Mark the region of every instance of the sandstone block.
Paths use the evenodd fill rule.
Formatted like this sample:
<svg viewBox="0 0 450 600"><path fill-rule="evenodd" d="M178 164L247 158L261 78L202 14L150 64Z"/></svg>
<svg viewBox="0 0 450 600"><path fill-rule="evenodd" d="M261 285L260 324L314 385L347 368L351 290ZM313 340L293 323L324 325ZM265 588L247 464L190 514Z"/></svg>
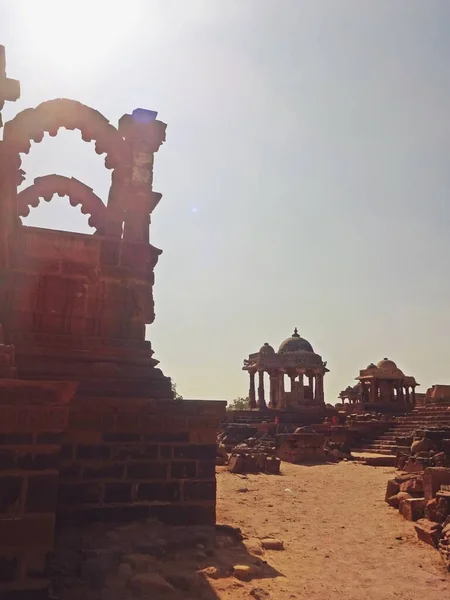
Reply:
<svg viewBox="0 0 450 600"><path fill-rule="evenodd" d="M442 528L442 526L438 523L430 521L427 519L421 519L416 522L415 527L418 539L434 547L437 546Z"/></svg>
<svg viewBox="0 0 450 600"><path fill-rule="evenodd" d="M268 550L278 550L276 551L284 550L284 546L283 541L272 538L266 538L261 540L261 544L263 549Z"/></svg>
<svg viewBox="0 0 450 600"><path fill-rule="evenodd" d="M236 578L243 581L250 581L254 577L258 575L259 569L254 565L233 565L233 573Z"/></svg>
<svg viewBox="0 0 450 600"><path fill-rule="evenodd" d="M442 484L450 484L450 468L442 467L430 467L426 469L425 468L423 480L424 484L424 495L427 500L431 500L435 497L437 492L439 491Z"/></svg>
<svg viewBox="0 0 450 600"><path fill-rule="evenodd" d="M424 509L427 501L423 498L409 498L401 501L400 504L400 512L404 518L410 521L416 521L424 517Z"/></svg>

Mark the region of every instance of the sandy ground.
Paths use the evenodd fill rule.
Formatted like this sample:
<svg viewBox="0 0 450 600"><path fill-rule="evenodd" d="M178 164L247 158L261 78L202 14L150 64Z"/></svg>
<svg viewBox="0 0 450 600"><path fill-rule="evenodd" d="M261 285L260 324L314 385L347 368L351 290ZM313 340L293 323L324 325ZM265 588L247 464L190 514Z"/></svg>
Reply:
<svg viewBox="0 0 450 600"><path fill-rule="evenodd" d="M236 600L254 598L279 600L296 599L321 600L383 600L387 599L410 600L442 600L450 597L450 575L445 569L437 551L417 540L413 525L384 503L385 482L394 473L394 469L383 467L375 468L352 462L301 467L283 463L281 476L261 475L242 476L230 473L224 468L218 468L218 522L241 528L244 535L249 538L276 537L284 542L285 551L265 551L262 557L268 564L263 577L247 583L228 578L210 582L216 596L222 600Z"/></svg>

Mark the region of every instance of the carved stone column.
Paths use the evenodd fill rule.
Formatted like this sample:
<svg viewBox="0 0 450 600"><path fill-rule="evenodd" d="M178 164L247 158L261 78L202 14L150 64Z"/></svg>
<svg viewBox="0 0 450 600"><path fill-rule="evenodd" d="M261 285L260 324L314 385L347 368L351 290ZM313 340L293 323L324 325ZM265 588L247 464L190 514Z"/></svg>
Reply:
<svg viewBox="0 0 450 600"><path fill-rule="evenodd" d="M251 371L249 371L250 381L249 394L250 408L253 409L257 408L256 398L255 387L255 372Z"/></svg>
<svg viewBox="0 0 450 600"><path fill-rule="evenodd" d="M412 387L412 392L411 396L412 404L415 405L416 403L416 397L415 386Z"/></svg>
<svg viewBox="0 0 450 600"><path fill-rule="evenodd" d="M113 207L120 215L120 210L124 211L123 216L124 220L123 235L124 239L137 242L149 240L150 215L162 196L158 193L152 192L154 155L166 139L166 124L156 120L156 112L136 108L132 115L124 115L119 121L119 131L129 145L129 152L128 163L120 171L114 174L108 208Z"/></svg>
<svg viewBox="0 0 450 600"><path fill-rule="evenodd" d="M378 383L376 379L372 379L370 382L370 402L375 403L378 401Z"/></svg>
<svg viewBox="0 0 450 600"><path fill-rule="evenodd" d="M324 401L323 379L323 375L319 373L320 374L316 374L316 390L315 399L316 403L323 403Z"/></svg>
<svg viewBox="0 0 450 600"><path fill-rule="evenodd" d="M297 392L296 379L296 375L295 373L293 374L289 374L290 382L290 390L292 399L294 403L294 404L298 404Z"/></svg>
<svg viewBox="0 0 450 600"><path fill-rule="evenodd" d="M308 375L308 383L311 393L311 400L314 401L314 375Z"/></svg>
<svg viewBox="0 0 450 600"><path fill-rule="evenodd" d="M270 379L270 400L269 407L272 408L277 408L277 391L278 383L277 376L275 373L271 372L269 375Z"/></svg>
<svg viewBox="0 0 450 600"><path fill-rule="evenodd" d="M261 409L265 409L267 408L265 400L264 379L264 371L259 371L258 373L259 377L258 392L258 408Z"/></svg>
<svg viewBox="0 0 450 600"><path fill-rule="evenodd" d="M361 401L362 403L366 403L368 398L368 390L366 385L365 382L361 381Z"/></svg>
<svg viewBox="0 0 450 600"><path fill-rule="evenodd" d="M410 396L409 385L406 385L405 388L405 395L406 403L410 404Z"/></svg>
<svg viewBox="0 0 450 600"><path fill-rule="evenodd" d="M299 373L298 392L298 401L300 405L304 404L304 386L303 373Z"/></svg>
<svg viewBox="0 0 450 600"><path fill-rule="evenodd" d="M284 372L280 372L279 375L279 397L278 408L282 409L286 408L285 390L284 387Z"/></svg>

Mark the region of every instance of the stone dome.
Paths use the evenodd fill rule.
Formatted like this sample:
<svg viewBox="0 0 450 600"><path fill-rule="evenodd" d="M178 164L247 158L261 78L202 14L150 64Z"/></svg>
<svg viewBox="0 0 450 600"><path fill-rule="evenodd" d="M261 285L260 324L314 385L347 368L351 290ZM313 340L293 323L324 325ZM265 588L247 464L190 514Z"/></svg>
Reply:
<svg viewBox="0 0 450 600"><path fill-rule="evenodd" d="M299 335L296 327L291 337L284 340L281 344L278 352L282 354L292 352L304 352L315 353L310 343Z"/></svg>
<svg viewBox="0 0 450 600"><path fill-rule="evenodd" d="M394 371L398 370L398 368L395 362L386 358L382 359L377 365L378 368L381 369L385 370Z"/></svg>
<svg viewBox="0 0 450 600"><path fill-rule="evenodd" d="M275 351L273 347L269 344L266 342L260 349L259 353L262 355L268 356L272 356L275 355Z"/></svg>

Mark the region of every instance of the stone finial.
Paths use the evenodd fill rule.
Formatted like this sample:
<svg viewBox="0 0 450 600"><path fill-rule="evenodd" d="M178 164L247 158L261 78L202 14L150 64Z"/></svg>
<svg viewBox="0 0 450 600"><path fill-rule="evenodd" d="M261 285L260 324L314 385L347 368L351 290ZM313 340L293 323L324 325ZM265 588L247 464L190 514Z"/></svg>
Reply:
<svg viewBox="0 0 450 600"><path fill-rule="evenodd" d="M294 332L292 337L300 337L298 331L297 327L295 327Z"/></svg>

